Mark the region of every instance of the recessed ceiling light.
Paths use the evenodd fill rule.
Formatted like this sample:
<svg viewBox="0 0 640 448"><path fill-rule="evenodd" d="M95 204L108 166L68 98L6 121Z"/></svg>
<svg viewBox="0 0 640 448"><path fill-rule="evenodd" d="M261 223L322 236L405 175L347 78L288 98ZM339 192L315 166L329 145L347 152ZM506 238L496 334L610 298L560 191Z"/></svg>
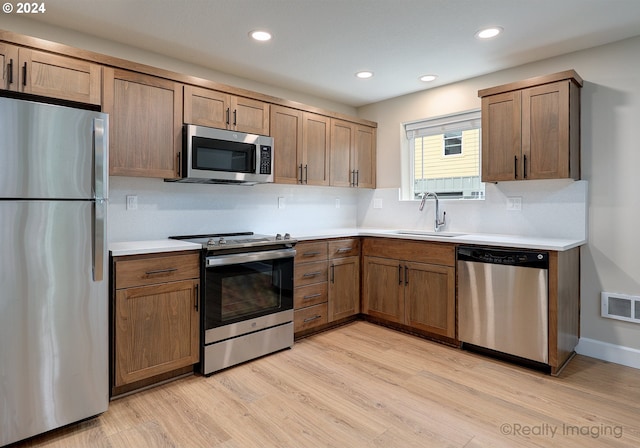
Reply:
<svg viewBox="0 0 640 448"><path fill-rule="evenodd" d="M372 77L373 76L373 72L369 71L360 71L355 74L355 76L361 79L367 79Z"/></svg>
<svg viewBox="0 0 640 448"><path fill-rule="evenodd" d="M429 74L428 75L424 75L419 78L421 80L419 81L427 82L431 82L437 79L437 75Z"/></svg>
<svg viewBox="0 0 640 448"><path fill-rule="evenodd" d="M249 33L250 37L254 39L255 40L263 42L265 41L269 41L272 37L272 35L268 32L260 30L256 30Z"/></svg>
<svg viewBox="0 0 640 448"><path fill-rule="evenodd" d="M503 29L504 28L498 27L487 27L489 28L482 29L476 32L475 37L479 39L489 39L497 36L502 33Z"/></svg>

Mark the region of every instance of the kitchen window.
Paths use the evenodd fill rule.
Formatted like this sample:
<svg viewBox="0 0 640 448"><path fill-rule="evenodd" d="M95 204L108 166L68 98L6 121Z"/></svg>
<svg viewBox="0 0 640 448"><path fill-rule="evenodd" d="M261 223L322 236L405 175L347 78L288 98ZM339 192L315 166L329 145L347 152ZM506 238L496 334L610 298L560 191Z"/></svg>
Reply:
<svg viewBox="0 0 640 448"><path fill-rule="evenodd" d="M411 191L403 192L404 198L419 199L426 192L434 192L443 198L466 199L484 199L484 184L480 181L481 155L480 110L473 111L410 122L404 125L410 153L409 162L410 181L404 185Z"/></svg>

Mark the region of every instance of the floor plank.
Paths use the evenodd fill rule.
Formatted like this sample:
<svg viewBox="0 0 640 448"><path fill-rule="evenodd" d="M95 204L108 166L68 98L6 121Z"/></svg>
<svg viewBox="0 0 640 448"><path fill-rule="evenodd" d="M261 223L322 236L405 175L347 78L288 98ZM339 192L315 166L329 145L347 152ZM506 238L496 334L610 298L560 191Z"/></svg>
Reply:
<svg viewBox="0 0 640 448"><path fill-rule="evenodd" d="M189 377L113 401L108 411L99 417L27 440L15 447L207 447L230 448L265 447L465 447L621 447L640 446L640 374L638 370L577 355L558 378L532 370L428 341L366 322L357 322L298 341L293 348L206 377Z"/></svg>

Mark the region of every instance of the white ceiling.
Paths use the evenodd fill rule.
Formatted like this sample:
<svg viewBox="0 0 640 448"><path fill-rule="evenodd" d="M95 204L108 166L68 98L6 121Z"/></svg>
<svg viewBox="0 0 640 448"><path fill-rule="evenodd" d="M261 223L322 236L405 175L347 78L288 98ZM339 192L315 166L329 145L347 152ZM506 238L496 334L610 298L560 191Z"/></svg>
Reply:
<svg viewBox="0 0 640 448"><path fill-rule="evenodd" d="M355 107L515 66L635 36L640 34L640 0L46 0L46 14L32 15L34 19L162 54L237 76L325 98ZM473 38L476 31L491 24L504 27L503 36L483 42ZM260 44L249 40L248 33L255 29L268 29L274 36L270 42ZM374 78L359 81L353 74L362 69L374 71ZM438 74L436 82L426 84L418 80L418 76L429 73Z"/></svg>

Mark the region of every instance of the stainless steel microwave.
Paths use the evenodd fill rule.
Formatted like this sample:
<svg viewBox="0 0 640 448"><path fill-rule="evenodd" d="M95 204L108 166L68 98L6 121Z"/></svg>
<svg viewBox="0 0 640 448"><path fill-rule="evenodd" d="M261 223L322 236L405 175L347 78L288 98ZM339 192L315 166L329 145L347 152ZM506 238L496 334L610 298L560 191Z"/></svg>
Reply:
<svg viewBox="0 0 640 448"><path fill-rule="evenodd" d="M183 127L183 146L180 162L180 178L174 181L181 182L240 184L251 185L261 183L272 183L274 178L273 169L273 138L259 135L186 124Z"/></svg>

